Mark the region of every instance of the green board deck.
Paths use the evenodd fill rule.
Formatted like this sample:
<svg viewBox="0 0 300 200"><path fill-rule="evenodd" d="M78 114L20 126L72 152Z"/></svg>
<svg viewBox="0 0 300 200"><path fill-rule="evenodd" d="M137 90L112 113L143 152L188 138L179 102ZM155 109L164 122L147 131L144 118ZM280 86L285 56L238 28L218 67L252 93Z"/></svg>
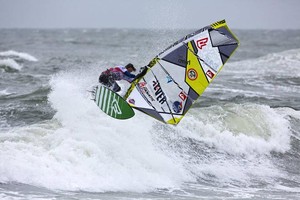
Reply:
<svg viewBox="0 0 300 200"><path fill-rule="evenodd" d="M134 116L135 114L131 106L118 94L114 92L108 88L102 85L98 85L96 88L95 95L95 102L98 107L105 113L110 116L116 119L128 119Z"/></svg>

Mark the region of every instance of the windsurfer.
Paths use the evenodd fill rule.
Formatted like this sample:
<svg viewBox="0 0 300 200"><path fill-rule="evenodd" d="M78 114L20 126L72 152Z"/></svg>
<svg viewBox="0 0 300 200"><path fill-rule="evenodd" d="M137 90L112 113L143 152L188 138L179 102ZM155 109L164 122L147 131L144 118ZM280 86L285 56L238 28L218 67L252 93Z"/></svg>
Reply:
<svg viewBox="0 0 300 200"><path fill-rule="evenodd" d="M136 77L134 74L130 74L135 71L136 71L135 66L134 68L133 64L130 63L125 66L117 66L113 68L108 69L102 72L99 77L99 82L104 85L108 87L111 87L114 92L118 92L122 89L120 87L116 82L116 81L125 80L131 83L134 79Z"/></svg>

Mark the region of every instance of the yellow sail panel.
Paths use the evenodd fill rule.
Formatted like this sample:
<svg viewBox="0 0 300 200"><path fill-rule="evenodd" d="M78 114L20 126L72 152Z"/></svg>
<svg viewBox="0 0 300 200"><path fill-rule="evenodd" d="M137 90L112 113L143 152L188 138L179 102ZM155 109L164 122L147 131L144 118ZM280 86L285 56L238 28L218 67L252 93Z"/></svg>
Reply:
<svg viewBox="0 0 300 200"><path fill-rule="evenodd" d="M193 51L193 48L191 42L189 42L188 45L189 51L187 51L187 61L188 59L186 70L186 81L189 86L199 95L203 93L205 89L208 85L209 84L201 66L200 62L199 62L198 58Z"/></svg>

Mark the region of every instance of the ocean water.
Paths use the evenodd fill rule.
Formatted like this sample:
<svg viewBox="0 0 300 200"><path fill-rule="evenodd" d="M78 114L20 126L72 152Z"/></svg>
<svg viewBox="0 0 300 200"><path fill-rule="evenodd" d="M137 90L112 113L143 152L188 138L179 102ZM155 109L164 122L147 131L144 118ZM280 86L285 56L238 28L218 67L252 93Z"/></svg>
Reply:
<svg viewBox="0 0 300 200"><path fill-rule="evenodd" d="M38 199L60 200L103 199L234 199L300 199L300 30L233 30L240 40L241 45L214 81L178 126L165 125L137 111L134 118L124 121L115 120L102 113L90 99L88 90L97 83L101 71L112 66L131 62L138 68L144 66L157 54L178 39L194 30L88 29L48 29L44 30L26 29L0 29L0 199L9 200Z"/></svg>

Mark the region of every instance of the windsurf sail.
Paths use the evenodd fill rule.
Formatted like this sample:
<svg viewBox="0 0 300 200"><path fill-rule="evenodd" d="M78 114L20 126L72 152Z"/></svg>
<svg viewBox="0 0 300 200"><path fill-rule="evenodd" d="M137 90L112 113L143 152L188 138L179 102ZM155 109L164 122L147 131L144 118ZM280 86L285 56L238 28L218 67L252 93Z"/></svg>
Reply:
<svg viewBox="0 0 300 200"><path fill-rule="evenodd" d="M180 39L160 53L149 63L147 73L133 82L124 97L129 104L134 108L156 119L165 123L174 125L178 124L191 107L217 75L233 53L237 49L239 42L237 38L231 31L227 25L224 19L198 30Z"/></svg>

